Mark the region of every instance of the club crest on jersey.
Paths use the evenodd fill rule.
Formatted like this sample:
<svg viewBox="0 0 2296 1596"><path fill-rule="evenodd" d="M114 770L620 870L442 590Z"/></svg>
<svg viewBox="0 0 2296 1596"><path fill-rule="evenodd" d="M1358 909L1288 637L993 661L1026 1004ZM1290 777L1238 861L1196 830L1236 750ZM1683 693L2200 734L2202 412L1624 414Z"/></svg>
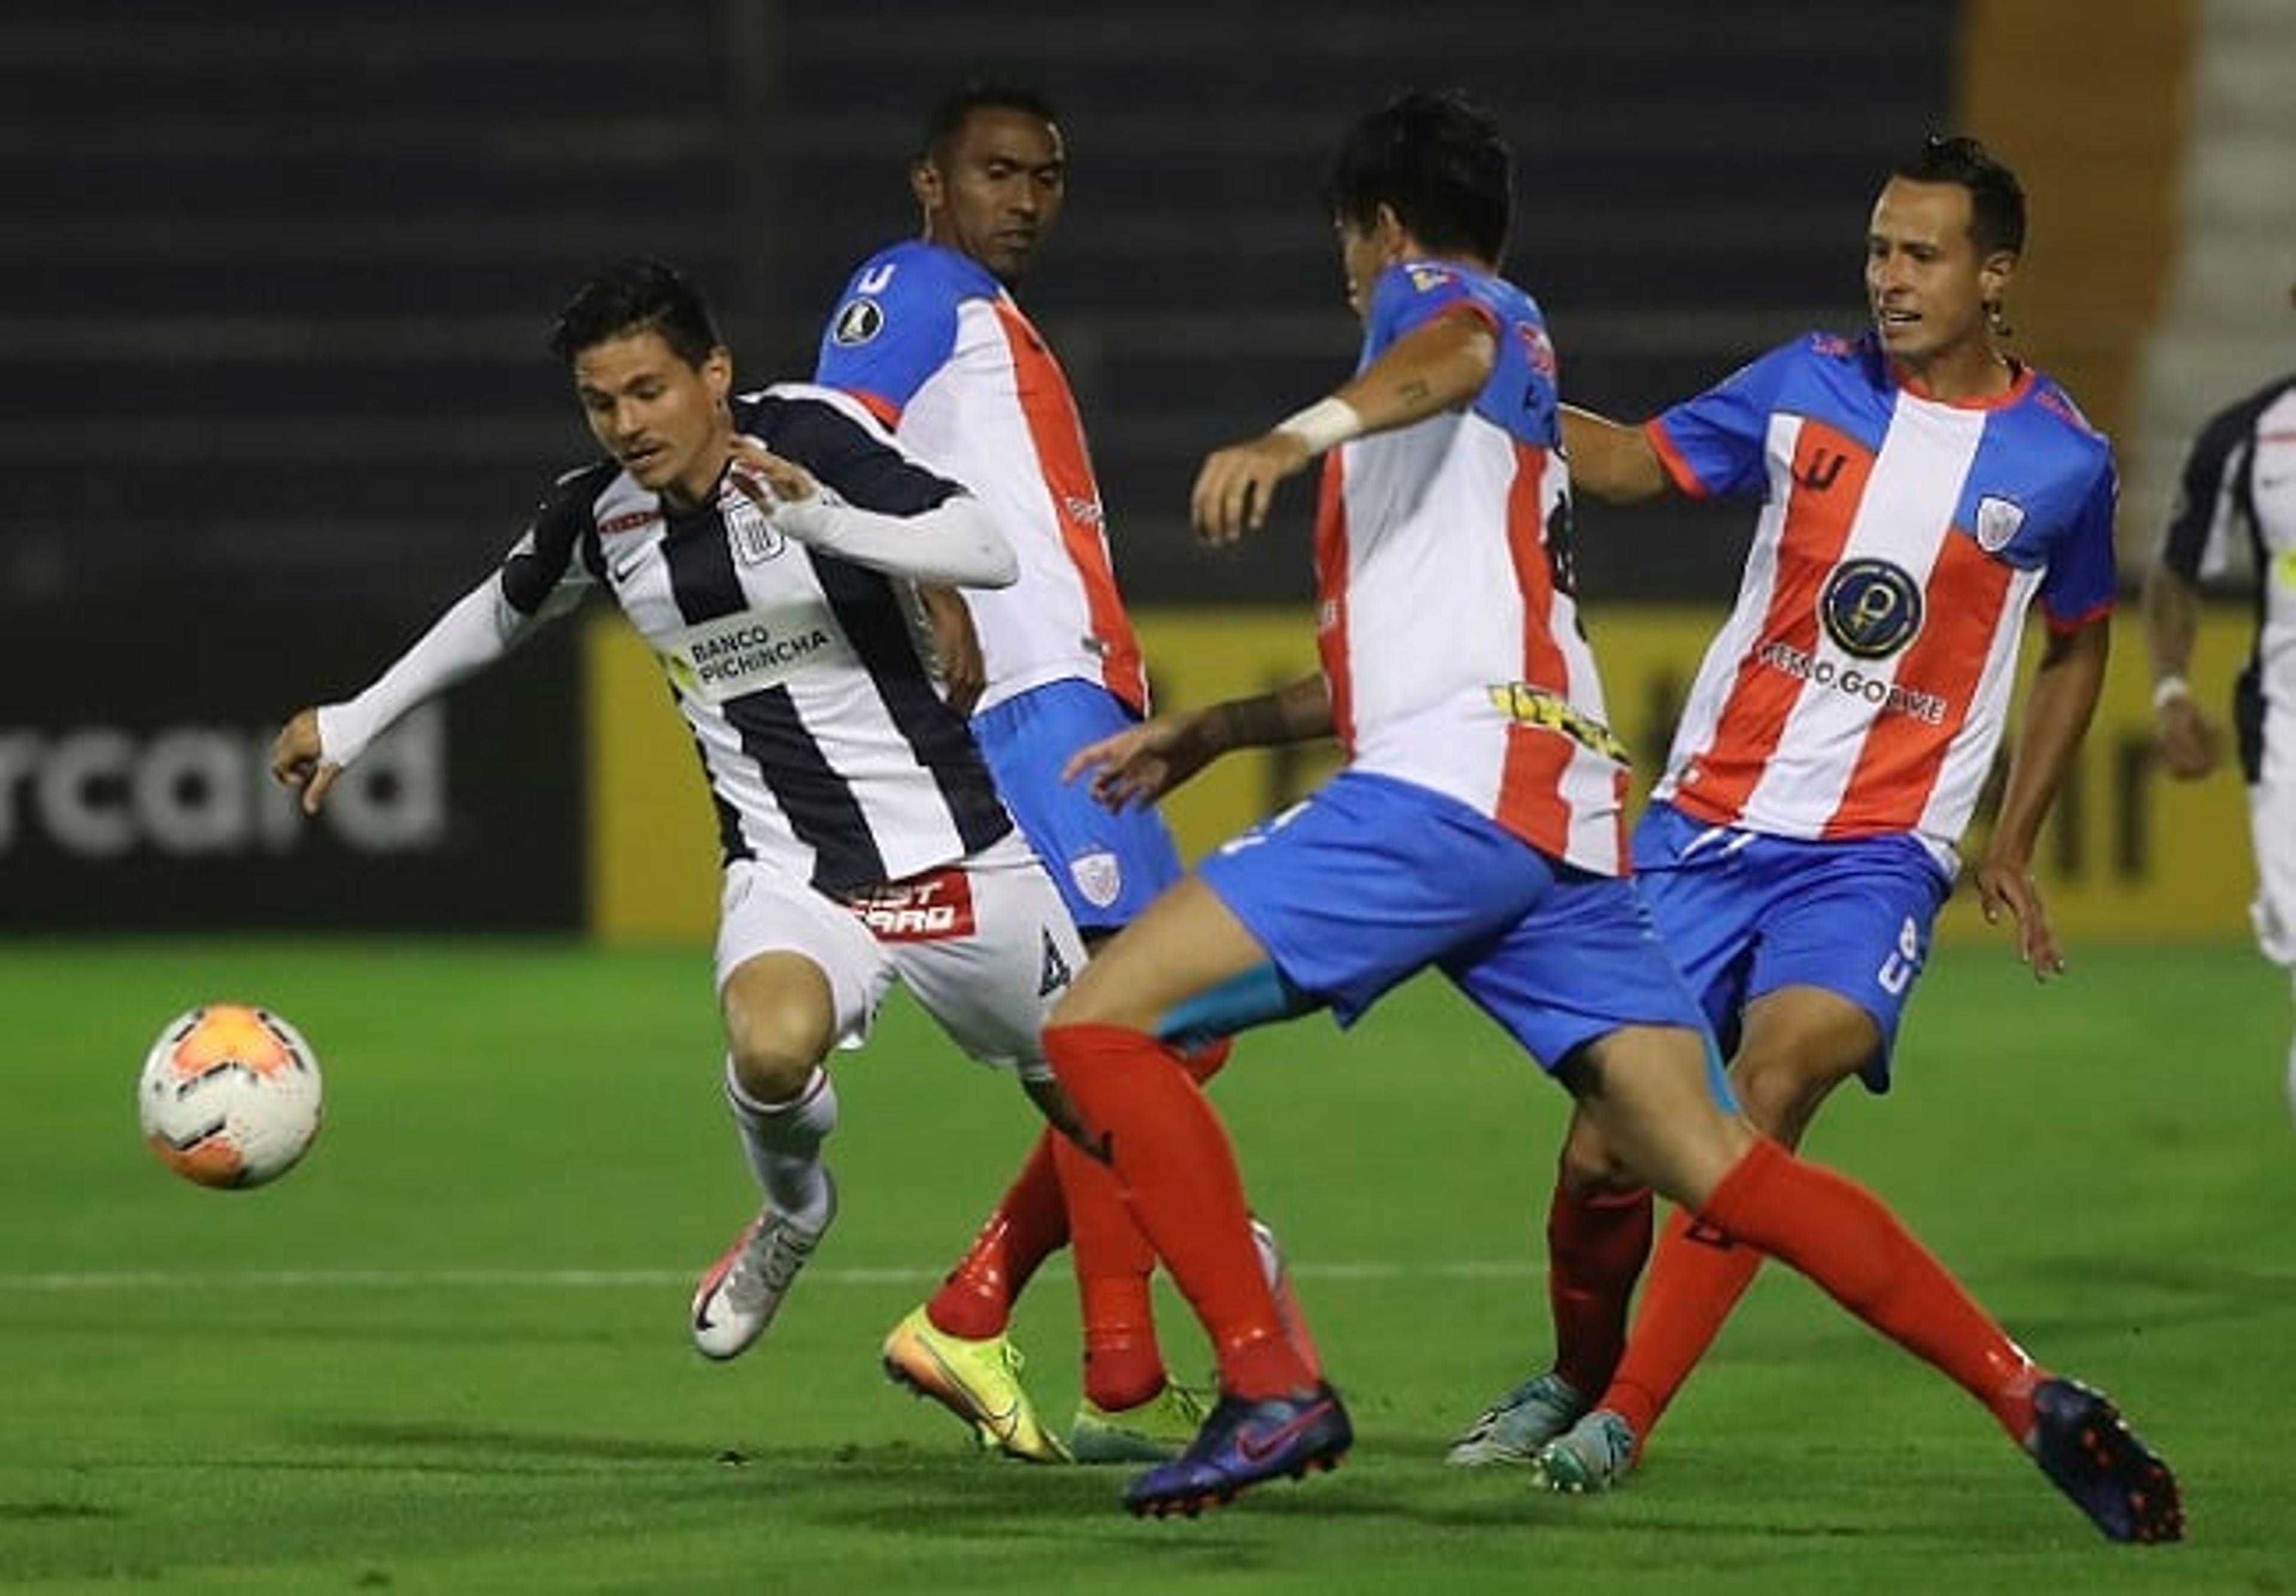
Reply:
<svg viewBox="0 0 2296 1596"><path fill-rule="evenodd" d="M1069 862L1070 872L1078 890L1086 902L1098 908L1106 908L1116 902L1123 888L1120 862L1113 852L1101 848L1075 857Z"/></svg>
<svg viewBox="0 0 2296 1596"><path fill-rule="evenodd" d="M2025 518L2022 508L2009 499L1987 495L1978 502L1975 517L1975 537L1980 548L1988 553L1998 552L2014 538Z"/></svg>
<svg viewBox="0 0 2296 1596"><path fill-rule="evenodd" d="M774 527L769 518L746 499L728 505L724 515L731 548L736 561L744 565L760 564L779 555L786 546L786 536Z"/></svg>
<svg viewBox="0 0 2296 1596"><path fill-rule="evenodd" d="M885 318L882 307L875 299L864 296L849 299L837 312L832 323L832 339L838 346L850 348L863 346L873 340L883 328Z"/></svg>
<svg viewBox="0 0 2296 1596"><path fill-rule="evenodd" d="M1919 583L1906 571L1889 561L1863 557L1843 562L1828 577L1819 601L1820 614L1827 635L1842 651L1860 659L1883 659L1905 648L1918 634L1923 622L1923 599Z"/></svg>

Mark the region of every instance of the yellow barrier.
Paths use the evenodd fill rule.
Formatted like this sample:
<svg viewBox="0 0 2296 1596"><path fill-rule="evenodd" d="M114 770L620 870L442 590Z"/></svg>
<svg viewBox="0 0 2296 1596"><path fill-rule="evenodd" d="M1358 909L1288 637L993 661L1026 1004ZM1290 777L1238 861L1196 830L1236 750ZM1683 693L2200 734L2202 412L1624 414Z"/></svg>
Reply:
<svg viewBox="0 0 2296 1596"><path fill-rule="evenodd" d="M2149 761L2150 688L2132 608L2120 626L2104 699L2070 786L2043 841L2038 868L2059 933L2075 950L2083 937L2210 937L2242 935L2252 879L2244 803L2236 776L2226 773L2197 786L2167 782ZM652 655L617 618L600 618L586 638L591 755L591 919L594 934L609 941L707 937L713 928L718 904L716 828L692 746ZM1148 610L1136 617L1160 705L1179 707L1276 685L1314 668L1311 620L1304 610ZM1588 621L1608 689L1611 724L1636 753L1636 802L1660 760L1674 718L1719 610L1620 608L1597 611ZM1328 749L1303 749L1232 757L1176 796L1167 809L1184 853L1191 858L1308 792L1333 768ZM2248 645L2249 618L2230 608L2205 617L2193 672L2221 722L2227 684ZM1947 936L1990 935L1964 893L1944 918Z"/></svg>

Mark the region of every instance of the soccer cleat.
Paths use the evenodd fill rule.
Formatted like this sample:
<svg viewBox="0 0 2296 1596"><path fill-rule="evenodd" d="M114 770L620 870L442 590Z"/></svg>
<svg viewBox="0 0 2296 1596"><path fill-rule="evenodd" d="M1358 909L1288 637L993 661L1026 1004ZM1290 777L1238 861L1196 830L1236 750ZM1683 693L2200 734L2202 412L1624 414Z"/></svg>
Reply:
<svg viewBox="0 0 2296 1596"><path fill-rule="evenodd" d="M1539 1447L1529 1461L1535 1488L1560 1494L1598 1494L1614 1489L1634 1468L1636 1437L1623 1417L1609 1410L1597 1408L1587 1413L1564 1432Z"/></svg>
<svg viewBox="0 0 2296 1596"><path fill-rule="evenodd" d="M907 1314L887 1338L882 1349L882 1365L889 1379L940 1404L972 1428L980 1446L1027 1461L1055 1463L1071 1461L1062 1443L1045 1429L1020 1379L1024 1357L1004 1335L980 1340L956 1337L933 1325L923 1305Z"/></svg>
<svg viewBox="0 0 2296 1596"><path fill-rule="evenodd" d="M1302 1395L1255 1400L1224 1393L1192 1443L1178 1457L1137 1476L1125 1491L1124 1504L1136 1516L1198 1515L1205 1507L1225 1505L1247 1488L1280 1476L1302 1479L1308 1470L1333 1469L1352 1445L1353 1432L1347 1412L1329 1384L1320 1383Z"/></svg>
<svg viewBox="0 0 2296 1596"><path fill-rule="evenodd" d="M2034 1389L2035 1426L2024 1445L2053 1484L2077 1504L2107 1538L2119 1542L2161 1542L2183 1539L2184 1514L2178 1486L2168 1465L2129 1429L2111 1401L2099 1392L2071 1379L2050 1379Z"/></svg>
<svg viewBox="0 0 2296 1596"><path fill-rule="evenodd" d="M692 1332L696 1347L706 1356L720 1361L735 1357L753 1345L769 1326L794 1279L836 1215L835 1188L831 1183L827 1213L819 1227L808 1230L768 1208L750 1224L700 1281L692 1304Z"/></svg>
<svg viewBox="0 0 2296 1596"><path fill-rule="evenodd" d="M1155 1396L1129 1408L1110 1411L1086 1398L1079 1403L1068 1438L1069 1449L1078 1463L1161 1462L1177 1457L1199 1430L1210 1412L1205 1393L1169 1381Z"/></svg>
<svg viewBox="0 0 2296 1596"><path fill-rule="evenodd" d="M1552 1369L1518 1385L1477 1418L1450 1447L1445 1461L1459 1468L1530 1463L1541 1447L1568 1431L1590 1408L1591 1403Z"/></svg>
<svg viewBox="0 0 2296 1596"><path fill-rule="evenodd" d="M1273 1296L1285 1338L1307 1367L1311 1379L1322 1380L1323 1373L1319 1355L1291 1284L1284 1256L1274 1230L1256 1216L1250 1220L1250 1228L1264 1274Z"/></svg>

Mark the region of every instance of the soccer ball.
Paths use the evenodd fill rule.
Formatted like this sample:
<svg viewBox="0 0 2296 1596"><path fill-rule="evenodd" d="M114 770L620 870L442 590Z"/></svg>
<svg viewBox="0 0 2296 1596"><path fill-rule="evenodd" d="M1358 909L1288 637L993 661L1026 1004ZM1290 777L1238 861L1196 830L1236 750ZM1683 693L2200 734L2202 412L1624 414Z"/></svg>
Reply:
<svg viewBox="0 0 2296 1596"><path fill-rule="evenodd" d="M287 1172L302 1158L317 1134L321 1119L322 1078L315 1053L292 1025L264 1009L234 1003L213 1003L192 1010L168 1024L148 1053L137 1092L142 1127L150 1147L174 1171L201 1185L233 1189L261 1185Z"/></svg>

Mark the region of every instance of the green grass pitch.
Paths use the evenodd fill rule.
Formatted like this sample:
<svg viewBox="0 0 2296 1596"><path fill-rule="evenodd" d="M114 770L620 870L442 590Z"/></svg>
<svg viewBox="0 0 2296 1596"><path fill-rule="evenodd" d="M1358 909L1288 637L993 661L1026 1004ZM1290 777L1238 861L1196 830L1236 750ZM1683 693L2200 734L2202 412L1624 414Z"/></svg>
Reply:
<svg viewBox="0 0 2296 1596"><path fill-rule="evenodd" d="M706 1365L685 1341L688 1289L754 1201L720 1099L706 955L509 943L0 945L9 1125L0 1188L0 1584L262 1591L877 1591L2285 1592L2296 1582L2296 1135L2281 1093L2289 1017L2285 980L2244 948L2081 948L2066 982L2038 991L1997 944L1946 949L1915 1003L1892 1098L1843 1097L1811 1148L1882 1191L2040 1358L2108 1387L2185 1478L2193 1539L2177 1549L2108 1547L1965 1399L1783 1273L1766 1273L1627 1490L1597 1501L1535 1498L1519 1477L1446 1470L1440 1452L1461 1423L1545 1355L1538 1227L1565 1100L1446 987L1414 986L1348 1035L1316 1019L1248 1038L1214 1093L1235 1133L1256 1205L1276 1224L1360 1439L1336 1475L1270 1487L1198 1522L1133 1523L1116 1506L1122 1470L1041 1469L972 1454L947 1416L882 1381L877 1340L957 1253L1034 1134L1023 1100L897 1003L868 1052L840 1059L841 1218L766 1344L731 1366ZM262 1191L216 1194L172 1177L138 1143L132 1084L151 1036L179 1008L228 995L269 1003L306 1029L327 1069L328 1125L306 1166ZM1072 1289L1055 1264L1016 1322L1039 1402L1064 1418L1078 1392ZM1208 1367L1193 1322L1168 1297L1168 1351L1187 1375Z"/></svg>

